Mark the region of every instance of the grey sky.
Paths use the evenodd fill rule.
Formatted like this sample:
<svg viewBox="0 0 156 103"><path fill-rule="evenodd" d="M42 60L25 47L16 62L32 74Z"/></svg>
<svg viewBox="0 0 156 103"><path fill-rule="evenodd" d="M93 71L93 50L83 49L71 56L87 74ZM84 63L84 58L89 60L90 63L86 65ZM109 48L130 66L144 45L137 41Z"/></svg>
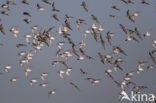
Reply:
<svg viewBox="0 0 156 103"><path fill-rule="evenodd" d="M148 54L149 51L154 50L152 46L152 41L156 39L156 19L156 0L146 0L152 4L148 5L139 4L141 0L132 0L136 3L127 5L119 0L86 0L86 2L89 10L88 14L81 6L80 7L82 0L55 0L56 7L61 11L58 14L60 20L59 22L55 20L50 16L55 13L51 11L51 5L46 4L38 0L29 0L30 5L21 4L21 0L15 0L17 5L13 6L10 6L9 16L5 16L0 14L1 22L5 28L6 32L5 36L0 33L0 43L4 43L4 46L0 47L0 68L3 73L0 77L0 103L120 103L118 100L118 95L120 90L114 82L109 78L105 75L104 71L111 66L102 64L99 59L97 53L100 52L104 54L112 52L112 47L108 43L105 37L108 31L115 33L115 37L112 40L112 45L119 45L126 52L128 56L118 55L121 57L127 62L121 65L125 71L120 71L113 73L113 75L117 81L122 81L121 80L126 72L132 71L136 70L138 61L148 61L148 64L153 64ZM100 22L104 22L104 31L101 33L106 43L106 50L103 49L100 43L96 43L92 35L89 35L89 38L84 42L88 45L84 49L88 55L92 56L97 60L89 60L85 58L85 60L78 62L75 55L69 58L68 64L72 69L71 76L67 76L63 79L60 78L57 72L60 69L65 69L61 66L52 67L51 62L58 59L56 57L56 52L58 49L56 45L57 41L65 41L65 39L61 38L55 33L58 29L59 25L64 23L65 13L74 17L71 23L73 30L68 32L71 36L72 40L77 44L83 39L83 34L84 30L89 28L94 22L91 18L90 14L94 14L98 18ZM55 30L52 30L52 35L58 40L54 40L54 43L50 47L44 46L42 51L39 51L33 58L29 64L22 67L18 64L20 59L17 54L19 52L23 50L27 51L32 49L31 44L27 47L16 48L16 44L21 43L25 43L24 35L31 32L31 26L37 25L46 29L55 26ZM148 86L149 89L141 91L148 93L156 93L156 69L153 70L144 71L139 74L140 75L136 75L131 79L139 85ZM120 29L119 24L122 24L131 29L138 27L138 29L142 34L148 31L151 33L151 36L143 39L139 44L133 41L126 44L124 42L125 38L128 36ZM45 81L38 80L38 82L32 86L29 85L29 80L32 78L39 78L41 73L48 72L49 74ZM129 9L131 13L139 11L140 15L136 18L136 22L132 23L126 16L126 11ZM17 40L9 31L12 26L16 26L20 32L19 37ZM92 77L97 79L101 79L101 83L92 86L90 82L83 79L87 77ZM30 18L21 14L25 11L29 12L32 16L32 21L29 25L22 21L25 18ZM75 21L79 18L86 20L87 24L80 26L79 32L76 28ZM28 66L32 66L32 71L27 80L24 75L24 69ZM12 69L9 73L5 73L3 69L7 64L11 65ZM56 87L56 94L51 96L48 100L48 92ZM38 3L45 8L45 11L37 11L36 6L37 2ZM73 82L79 86L80 92L78 91L69 84L69 82ZM80 74L80 68L83 68L87 73L92 75L87 76ZM110 7L114 5L120 6L120 11L114 10ZM17 82L12 83L8 80L13 77L17 77ZM38 86L39 84L44 82L49 84L45 88ZM110 19L109 16L111 14L118 16L116 19ZM1 4L5 3L5 0L1 0L0 3ZM122 103L128 103L126 100ZM68 46L63 50L67 50ZM0 8L0 11L5 9ZM130 89L127 91L130 92ZM49 1L53 2L52 0Z"/></svg>

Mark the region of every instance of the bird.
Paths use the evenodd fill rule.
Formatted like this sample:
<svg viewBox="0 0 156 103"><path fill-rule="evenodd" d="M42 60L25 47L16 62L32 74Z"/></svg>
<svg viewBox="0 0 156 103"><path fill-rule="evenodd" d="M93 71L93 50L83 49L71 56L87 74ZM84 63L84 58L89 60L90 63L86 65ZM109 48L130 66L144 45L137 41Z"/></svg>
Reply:
<svg viewBox="0 0 156 103"><path fill-rule="evenodd" d="M139 12L136 12L131 15L135 17L139 16Z"/></svg>
<svg viewBox="0 0 156 103"><path fill-rule="evenodd" d="M98 56L100 60L104 65L105 63L104 56L99 52L98 51Z"/></svg>
<svg viewBox="0 0 156 103"><path fill-rule="evenodd" d="M156 47L156 39L155 41L154 39L152 44L155 49Z"/></svg>
<svg viewBox="0 0 156 103"><path fill-rule="evenodd" d="M114 33L108 32L107 31L107 36L106 37L109 44L112 45L111 39L112 39L113 36L114 38Z"/></svg>
<svg viewBox="0 0 156 103"><path fill-rule="evenodd" d="M96 29L91 29L91 33L93 36L96 42L98 41L97 37L98 35L96 31L94 30Z"/></svg>
<svg viewBox="0 0 156 103"><path fill-rule="evenodd" d="M50 1L48 0L43 0L41 1L47 4L51 5Z"/></svg>
<svg viewBox="0 0 156 103"><path fill-rule="evenodd" d="M147 65L147 70L152 69L154 69L155 66L153 65L149 65L148 67Z"/></svg>
<svg viewBox="0 0 156 103"><path fill-rule="evenodd" d="M28 66L25 70L25 77L27 78L29 73L32 72L31 68L29 67Z"/></svg>
<svg viewBox="0 0 156 103"><path fill-rule="evenodd" d="M85 24L84 21L86 20L81 19L77 19L76 22L76 26L79 31L79 29L81 24Z"/></svg>
<svg viewBox="0 0 156 103"><path fill-rule="evenodd" d="M129 0L126 2L133 4L134 4L134 1L133 0Z"/></svg>
<svg viewBox="0 0 156 103"><path fill-rule="evenodd" d="M143 41L142 36L138 30L137 26L135 29L135 32L139 39L140 37L141 41L142 39Z"/></svg>
<svg viewBox="0 0 156 103"><path fill-rule="evenodd" d="M56 89L52 89L54 90L49 91L48 96L49 98L52 94L53 96L56 92Z"/></svg>
<svg viewBox="0 0 156 103"><path fill-rule="evenodd" d="M140 92L140 90L148 89L148 87L146 86L135 86L131 89L136 93Z"/></svg>
<svg viewBox="0 0 156 103"><path fill-rule="evenodd" d="M16 3L12 1L6 0L6 4L11 5L16 5Z"/></svg>
<svg viewBox="0 0 156 103"><path fill-rule="evenodd" d="M80 69L80 74L86 75L87 74L89 73L85 72L81 67Z"/></svg>
<svg viewBox="0 0 156 103"><path fill-rule="evenodd" d="M60 78L64 78L63 75L65 72L63 70L59 70L57 73L59 74Z"/></svg>
<svg viewBox="0 0 156 103"><path fill-rule="evenodd" d="M53 14L52 17L57 21L59 21L59 19L57 14Z"/></svg>
<svg viewBox="0 0 156 103"><path fill-rule="evenodd" d="M87 55L82 49L83 48L79 48L80 53L86 57L86 58L94 60L96 60L92 57Z"/></svg>
<svg viewBox="0 0 156 103"><path fill-rule="evenodd" d="M123 3L128 4L128 1L126 0L121 0Z"/></svg>
<svg viewBox="0 0 156 103"><path fill-rule="evenodd" d="M16 46L17 48L22 47L26 47L28 45L24 44L18 43L20 44L16 44Z"/></svg>
<svg viewBox="0 0 156 103"><path fill-rule="evenodd" d="M10 15L5 11L1 11L1 14L8 16Z"/></svg>
<svg viewBox="0 0 156 103"><path fill-rule="evenodd" d="M105 43L103 39L101 33L100 36L100 40L101 44L105 51L106 47L105 49Z"/></svg>
<svg viewBox="0 0 156 103"><path fill-rule="evenodd" d="M67 21L74 18L73 16L69 16L68 14L65 14L65 20L67 20Z"/></svg>
<svg viewBox="0 0 156 103"><path fill-rule="evenodd" d="M32 20L30 18L26 18L22 20L24 20L24 23L25 21L28 25Z"/></svg>
<svg viewBox="0 0 156 103"><path fill-rule="evenodd" d="M97 17L92 14L91 13L92 21L93 19L96 23L100 23Z"/></svg>
<svg viewBox="0 0 156 103"><path fill-rule="evenodd" d="M33 37L30 35L32 34L25 34L24 36L27 43L29 44L30 42L29 38Z"/></svg>
<svg viewBox="0 0 156 103"><path fill-rule="evenodd" d="M119 24L121 29L123 30L126 35L127 33L127 31L126 27L121 24Z"/></svg>
<svg viewBox="0 0 156 103"><path fill-rule="evenodd" d="M5 30L2 24L0 24L0 31L3 35L7 34L5 32Z"/></svg>
<svg viewBox="0 0 156 103"><path fill-rule="evenodd" d="M41 6L39 6L41 5L37 3L37 10L42 11L46 10Z"/></svg>
<svg viewBox="0 0 156 103"><path fill-rule="evenodd" d="M88 12L88 8L85 2L86 1L82 1L81 5L84 9L87 13Z"/></svg>
<svg viewBox="0 0 156 103"><path fill-rule="evenodd" d="M154 64L156 64L156 58L151 54L153 53L149 52L149 55Z"/></svg>
<svg viewBox="0 0 156 103"><path fill-rule="evenodd" d="M4 68L5 72L9 72L9 70L13 67L10 65L6 65Z"/></svg>
<svg viewBox="0 0 156 103"><path fill-rule="evenodd" d="M150 3L149 3L145 0L141 0L142 5L143 4L150 5Z"/></svg>
<svg viewBox="0 0 156 103"><path fill-rule="evenodd" d="M103 28L104 22L100 24L99 28L97 28L97 30L99 33L105 30Z"/></svg>
<svg viewBox="0 0 156 103"><path fill-rule="evenodd" d="M70 76L70 72L72 71L72 68L67 68L69 67L65 68L65 72L67 76Z"/></svg>
<svg viewBox="0 0 156 103"><path fill-rule="evenodd" d="M80 91L80 89L77 85L72 82L69 82L69 84L73 86L73 87L79 91Z"/></svg>
<svg viewBox="0 0 156 103"><path fill-rule="evenodd" d="M94 30L98 28L96 25L96 23L93 23L91 27L92 30Z"/></svg>
<svg viewBox="0 0 156 103"><path fill-rule="evenodd" d="M110 14L109 17L112 19L114 19L118 17L115 15Z"/></svg>
<svg viewBox="0 0 156 103"><path fill-rule="evenodd" d="M41 76L41 80L45 80L45 77L48 76L48 73L42 73Z"/></svg>
<svg viewBox="0 0 156 103"><path fill-rule="evenodd" d="M126 13L128 18L131 22L135 23L135 18L134 17L136 16L131 15L129 10L128 9Z"/></svg>
<svg viewBox="0 0 156 103"><path fill-rule="evenodd" d="M56 12L60 12L60 10L56 9L55 4L55 2L53 2L52 5L52 11Z"/></svg>
<svg viewBox="0 0 156 103"><path fill-rule="evenodd" d="M112 5L112 8L118 11L120 11L119 7L114 5L113 7Z"/></svg>
<svg viewBox="0 0 156 103"><path fill-rule="evenodd" d="M22 3L28 5L29 5L28 1L26 0L22 0Z"/></svg>
<svg viewBox="0 0 156 103"><path fill-rule="evenodd" d="M11 27L10 31L14 36L14 37L18 38L17 34L19 33L19 32L16 27Z"/></svg>
<svg viewBox="0 0 156 103"><path fill-rule="evenodd" d="M151 33L147 31L148 32L144 33L144 35L142 36L147 37L151 36Z"/></svg>
<svg viewBox="0 0 156 103"><path fill-rule="evenodd" d="M120 95L119 93L118 99L122 101L124 99L131 101L130 100L130 98L129 97L125 91L126 90L121 90ZM122 95L122 99L121 97Z"/></svg>
<svg viewBox="0 0 156 103"><path fill-rule="evenodd" d="M106 76L107 76L113 80L114 80L114 77L110 74L112 71L113 70L109 68L105 70L105 72Z"/></svg>
<svg viewBox="0 0 156 103"><path fill-rule="evenodd" d="M16 82L18 80L16 79L18 78L14 77L10 79L10 82Z"/></svg>
<svg viewBox="0 0 156 103"><path fill-rule="evenodd" d="M126 42L134 40L135 41L138 43L139 43L139 40L133 36L132 35L128 35L128 36L125 40Z"/></svg>
<svg viewBox="0 0 156 103"><path fill-rule="evenodd" d="M38 85L41 87L47 87L48 83L43 83Z"/></svg>
<svg viewBox="0 0 156 103"><path fill-rule="evenodd" d="M32 87L33 82L34 83L37 83L37 79L34 78L30 80L29 83Z"/></svg>
<svg viewBox="0 0 156 103"><path fill-rule="evenodd" d="M2 4L1 7L5 9L10 10L9 7L9 5L7 4Z"/></svg>
<svg viewBox="0 0 156 103"><path fill-rule="evenodd" d="M86 78L84 79L90 81L93 86L98 83L100 83L100 79L88 78Z"/></svg>
<svg viewBox="0 0 156 103"><path fill-rule="evenodd" d="M88 38L87 37L87 35L91 33L89 29L86 29L84 32L84 39Z"/></svg>
<svg viewBox="0 0 156 103"><path fill-rule="evenodd" d="M72 29L70 24L68 20L65 20L65 22L64 26L68 28L68 29L72 31L74 29Z"/></svg>
<svg viewBox="0 0 156 103"><path fill-rule="evenodd" d="M127 56L127 55L123 49L122 49L118 46L113 46L113 53L116 54L120 53L126 56Z"/></svg>
<svg viewBox="0 0 156 103"><path fill-rule="evenodd" d="M23 12L23 16L24 15L31 17L30 13L26 12Z"/></svg>
<svg viewBox="0 0 156 103"><path fill-rule="evenodd" d="M4 46L3 45L3 43L0 43L0 47Z"/></svg>

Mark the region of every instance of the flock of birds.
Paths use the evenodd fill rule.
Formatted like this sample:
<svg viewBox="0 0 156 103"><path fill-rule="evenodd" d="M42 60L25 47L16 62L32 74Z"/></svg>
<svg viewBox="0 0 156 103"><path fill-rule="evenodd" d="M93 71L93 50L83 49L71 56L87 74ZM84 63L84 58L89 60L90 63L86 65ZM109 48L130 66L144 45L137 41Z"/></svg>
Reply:
<svg viewBox="0 0 156 103"><path fill-rule="evenodd" d="M105 71L106 76L112 80L121 90L118 96L120 100L124 92L126 92L126 88L130 85L134 88L131 89L137 93L143 89L147 89L148 87L139 85L131 80L132 77L139 74L143 71L149 70L155 68L156 60L156 50L150 51L148 53L150 58L153 63L152 65L149 65L147 61L139 61L137 67L136 71L126 72L121 82L116 80L114 76L110 73L115 72L119 72L119 70L123 71L124 70L121 65L125 63L121 56L127 56L127 54L121 47L117 45L113 45L112 39L116 34L109 31L105 34L103 34L104 28L104 22L100 23L99 18L92 14L89 14L91 18L94 23L90 25L88 29L84 30L83 39L79 43L75 43L71 36L71 35L68 31L72 32L74 28L72 27L71 22L75 21L75 23L77 30L81 30L81 25L85 26L87 23L85 19L80 18L75 20L76 17L71 16L65 13L64 23L58 27L57 31L54 31L57 27L54 26L49 28L46 30L36 25L32 26L31 29L32 33L24 35L26 43L22 43L16 44L16 48L26 47L30 45L32 49L27 51L21 51L18 53L19 59L20 57L19 63L22 67L29 64L33 58L33 56L43 49L43 47L47 47L51 46L56 39L57 38L51 34L57 34L57 37L62 38L63 41L57 42L58 49L56 53L56 57L62 60L53 60L50 64L54 67L57 65L63 65L64 69L57 70L57 72L60 78L64 78L64 75L70 76L72 69L69 65L68 59L72 57L76 58L76 62L82 61L86 59L94 61L100 61L103 65L109 64L111 68L107 68ZM120 28L127 36L124 41L126 43L134 41L134 42L138 43L145 38L151 36L150 32L141 33L137 27L132 29L127 27L122 24L118 24ZM90 39L91 36L96 42L100 44L103 50L107 50L106 43L108 43L108 46L112 47L112 51L110 53L104 54L101 52L97 53L98 58L89 55L84 50L87 45L84 40ZM50 6L51 6L51 11L55 13L51 17L58 22L60 21L59 16L60 9L54 4L56 3L49 0L43 0L41 1ZM9 16L10 8L11 6L15 6L17 2L6 0L6 3L2 4L0 11L1 15ZM31 78L33 79L28 79L30 73L32 72L31 66L29 66L24 70L25 76L29 81L29 83L31 86L39 81L39 79ZM132 13L131 10L127 10L126 14L129 21L135 24L135 19L139 14L141 12L136 12ZM20 32L16 26L9 28L9 30L16 39L20 38L20 35L18 35ZM93 77L88 77L84 79L90 82L93 86L101 82L101 79L91 78ZM23 14L28 18L22 20L29 25L32 21L31 17L32 17L31 13L24 11ZM85 0L80 5L80 9L84 9L84 12L88 13L89 9ZM8 28L4 28L3 24L1 22L0 25L0 34L7 36L6 33ZM135 0L119 0L127 5L135 4ZM6 72L10 72L12 70L12 66L8 64L4 68L2 74ZM50 74L44 71L40 76L40 81L45 81L45 77L46 77ZM46 9L40 4L36 2L36 7L38 11L43 11ZM70 86L71 85L79 91L80 91L80 87L75 82L69 82ZM48 96L54 95L58 90L54 88L48 92ZM120 11L120 7L114 4L111 8L115 10L116 12ZM22 5L30 5L29 0L21 0ZM145 0L140 0L141 4L150 6L151 4ZM83 75L88 75L87 71L84 71L81 67L79 72ZM117 19L117 15L109 15L110 19ZM16 82L18 78L14 77L10 79L10 82ZM48 83L43 83L38 85L42 87L47 87ZM70 49L64 51L66 45L70 45ZM156 40L154 40L152 45L156 49ZM1 43L0 42L0 47L6 44ZM2 18L0 18L0 23L2 20Z"/></svg>

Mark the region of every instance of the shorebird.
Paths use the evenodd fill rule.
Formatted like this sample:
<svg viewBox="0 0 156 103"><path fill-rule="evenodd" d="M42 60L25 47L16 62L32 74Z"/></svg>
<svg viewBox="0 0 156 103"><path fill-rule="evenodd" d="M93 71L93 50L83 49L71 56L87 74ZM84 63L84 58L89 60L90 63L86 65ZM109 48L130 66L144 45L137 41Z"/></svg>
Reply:
<svg viewBox="0 0 156 103"><path fill-rule="evenodd" d="M10 10L9 7L9 5L7 4L2 4L1 7L5 9Z"/></svg>
<svg viewBox="0 0 156 103"><path fill-rule="evenodd" d="M144 37L148 37L151 36L151 33L147 32L145 34L144 32Z"/></svg>
<svg viewBox="0 0 156 103"><path fill-rule="evenodd" d="M5 72L9 72L9 71L12 67L13 66L7 65L4 67Z"/></svg>
<svg viewBox="0 0 156 103"><path fill-rule="evenodd" d="M63 70L59 70L57 73L59 74L60 78L64 78L63 75L65 72Z"/></svg>
<svg viewBox="0 0 156 103"><path fill-rule="evenodd" d="M52 17L57 21L59 21L59 19L57 14L53 14Z"/></svg>
<svg viewBox="0 0 156 103"><path fill-rule="evenodd" d="M31 79L29 82L30 85L32 86L33 83L37 83L37 79Z"/></svg>
<svg viewBox="0 0 156 103"><path fill-rule="evenodd" d="M51 5L50 0L41 0L45 3Z"/></svg>
<svg viewBox="0 0 156 103"><path fill-rule="evenodd" d="M61 11L57 9L56 10L55 3L55 2L53 2L52 5L52 11L57 12Z"/></svg>
<svg viewBox="0 0 156 103"><path fill-rule="evenodd" d="M91 13L92 21L93 19L96 23L100 23L97 17L92 14Z"/></svg>
<svg viewBox="0 0 156 103"><path fill-rule="evenodd" d="M33 70L30 69L30 67L27 67L25 70L25 77L27 78L29 73Z"/></svg>
<svg viewBox="0 0 156 103"><path fill-rule="evenodd" d="M12 27L10 30L10 31L14 36L14 37L18 38L17 34L19 33L19 32L16 27Z"/></svg>
<svg viewBox="0 0 156 103"><path fill-rule="evenodd" d="M73 87L79 91L80 91L80 89L77 85L72 82L69 82L69 85L70 83Z"/></svg>
<svg viewBox="0 0 156 103"><path fill-rule="evenodd" d="M28 1L26 0L22 0L22 3L28 5L29 5Z"/></svg>
<svg viewBox="0 0 156 103"><path fill-rule="evenodd" d="M54 90L49 91L48 96L49 98L52 94L53 96L56 92L56 89L52 89Z"/></svg>
<svg viewBox="0 0 156 103"><path fill-rule="evenodd" d="M41 87L47 87L48 83L43 83L38 85Z"/></svg>
<svg viewBox="0 0 156 103"><path fill-rule="evenodd" d="M105 47L105 41L103 39L101 33L100 35L100 40L101 44L105 51L106 48Z"/></svg>
<svg viewBox="0 0 156 103"><path fill-rule="evenodd" d="M46 10L41 6L39 6L41 5L37 3L37 10L42 11Z"/></svg>
<svg viewBox="0 0 156 103"><path fill-rule="evenodd" d="M41 80L45 80L45 77L48 76L48 73L42 73L41 76Z"/></svg>
<svg viewBox="0 0 156 103"><path fill-rule="evenodd" d="M12 1L6 0L6 4L11 5L16 5L16 3Z"/></svg>
<svg viewBox="0 0 156 103"><path fill-rule="evenodd" d="M155 49L156 47L156 39L155 41L154 39L152 44Z"/></svg>
<svg viewBox="0 0 156 103"><path fill-rule="evenodd" d="M150 5L150 3L146 2L148 1L142 0L141 1L142 4Z"/></svg>
<svg viewBox="0 0 156 103"><path fill-rule="evenodd" d="M86 4L85 1L82 1L81 5L84 9L87 13L88 11L88 9Z"/></svg>
<svg viewBox="0 0 156 103"><path fill-rule="evenodd" d="M16 79L18 78L14 77L10 79L10 82L16 82L18 80Z"/></svg>
<svg viewBox="0 0 156 103"><path fill-rule="evenodd" d="M113 39L111 38L115 36L114 33L108 32L107 32L107 36L106 37L109 44L112 45L111 39Z"/></svg>
<svg viewBox="0 0 156 103"><path fill-rule="evenodd" d="M0 32L4 35L5 35L5 31L3 26L4 25L0 24Z"/></svg>
<svg viewBox="0 0 156 103"><path fill-rule="evenodd" d="M114 5L113 7L112 5L112 8L118 11L120 11L119 7Z"/></svg>

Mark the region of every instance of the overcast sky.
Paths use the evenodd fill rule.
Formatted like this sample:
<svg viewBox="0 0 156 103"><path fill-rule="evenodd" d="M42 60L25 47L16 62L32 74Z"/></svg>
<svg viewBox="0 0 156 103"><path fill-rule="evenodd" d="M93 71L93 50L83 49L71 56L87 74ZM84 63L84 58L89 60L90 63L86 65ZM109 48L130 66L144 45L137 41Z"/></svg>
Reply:
<svg viewBox="0 0 156 103"><path fill-rule="evenodd" d="M21 0L14 0L17 5L10 5L10 11L0 8L0 11L4 10L8 12L10 16L7 16L0 14L1 21L0 24L3 24L6 32L5 36L0 32L0 43L3 43L3 45L0 49L0 68L3 73L0 76L0 102L3 103L122 103L118 101L118 95L121 89L109 78L104 73L107 68L113 68L109 65L105 65L101 63L98 57L97 53L100 52L104 54L110 53L112 52L112 48L108 43L106 39L106 33L110 31L115 34L114 38L112 40L112 45L117 45L121 47L127 54L127 56L119 55L125 61L122 65L123 71L118 70L118 71L112 73L116 80L120 82L125 74L131 71L135 71L137 67L137 63L140 61L147 61L149 65L153 64L148 54L151 51L155 49L152 47L152 43L156 38L156 19L156 0L146 0L152 5L144 5L139 2L142 0L132 0L136 3L127 5L119 0L87 0L85 1L88 7L89 11L87 12L80 6L82 2L81 0L55 0L56 8L60 10L57 14L60 20L59 22L53 19L52 16L55 13L51 11L51 5L46 4L41 1L43 0L28 0L30 5L21 4ZM59 65L55 67L51 66L51 62L55 60L59 60L56 56L56 52L58 49L56 45L58 41L65 41L65 39L57 36L56 32L58 29L59 25L64 23L65 13L74 17L71 23L73 30L69 32L73 41L78 44L83 38L83 34L84 30L88 29L94 22L91 18L90 14L94 14L98 18L101 23L104 22L104 31L101 33L106 43L106 50L103 49L99 42L96 43L92 35L89 35L89 39L85 40L86 45L83 49L89 55L95 58L97 60L89 60L85 58L83 61L77 61L75 55L69 58L68 63L71 68L72 66L71 76L64 76L64 79L61 79L58 74L57 71L65 68ZM44 46L43 49L33 56L33 58L30 63L21 67L19 63L20 58L17 54L21 51L28 51L32 49L31 44L26 47L16 48L16 44L21 43L26 44L24 37L25 34L31 33L31 27L35 25L42 27L47 30L49 27L56 26L52 31L52 35L57 38L50 47ZM137 85L146 86L149 88L140 92L145 93L156 93L156 69L143 71L139 75L135 75L132 79ZM124 41L127 36L124 32L120 29L119 24L124 24L127 28L134 29L136 26L142 35L148 31L152 35L149 37L144 38L138 43L134 41L126 43ZM131 13L139 12L139 16L135 18L136 22L132 23L126 16L126 11L129 9ZM9 30L12 26L16 26L19 31L19 39L15 38ZM102 81L94 86L89 82L85 80L86 77L90 77L102 80ZM87 24L80 26L79 32L76 28L75 21L80 18L84 19ZM32 15L31 20L33 21L28 24L22 20L26 18L31 18L21 14L25 11L28 12ZM32 70L27 80L24 74L24 69L30 65ZM40 80L40 75L44 72L50 73L49 74L45 81ZM32 86L29 85L29 80L33 78L38 78L38 82ZM4 67L9 64L12 68L9 73L4 72ZM48 94L51 89L56 89L56 94L51 96L48 99ZM45 11L38 11L36 5L38 3L45 8ZM69 82L75 83L81 89L78 91L69 84ZM84 75L80 74L80 68L81 68L90 75ZM114 4L120 8L120 11L117 11L111 8ZM17 78L17 82L11 83L10 80L13 76ZM42 83L48 83L48 86L44 88L38 85ZM110 14L118 16L114 19L109 18ZM68 45L64 45L64 50L68 50ZM0 5L4 4L5 0L1 0ZM127 91L130 96L131 87ZM126 99L123 103L130 103ZM49 2L53 2L52 0Z"/></svg>

